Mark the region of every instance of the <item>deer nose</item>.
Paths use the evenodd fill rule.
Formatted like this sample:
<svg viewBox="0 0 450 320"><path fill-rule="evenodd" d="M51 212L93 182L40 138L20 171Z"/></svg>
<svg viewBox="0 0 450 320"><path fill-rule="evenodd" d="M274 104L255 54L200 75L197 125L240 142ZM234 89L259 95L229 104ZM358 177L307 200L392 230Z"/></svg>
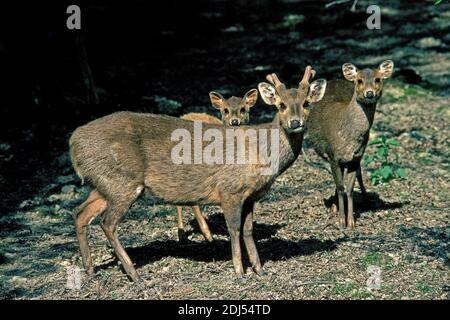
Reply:
<svg viewBox="0 0 450 320"><path fill-rule="evenodd" d="M291 120L290 123L290 128L292 129L296 129L301 127L302 126L299 120Z"/></svg>
<svg viewBox="0 0 450 320"><path fill-rule="evenodd" d="M239 120L237 119L232 119L231 121L231 125L234 126L238 126L239 124Z"/></svg>
<svg viewBox="0 0 450 320"><path fill-rule="evenodd" d="M366 98L371 99L375 96L374 92L372 91L367 91L366 94Z"/></svg>

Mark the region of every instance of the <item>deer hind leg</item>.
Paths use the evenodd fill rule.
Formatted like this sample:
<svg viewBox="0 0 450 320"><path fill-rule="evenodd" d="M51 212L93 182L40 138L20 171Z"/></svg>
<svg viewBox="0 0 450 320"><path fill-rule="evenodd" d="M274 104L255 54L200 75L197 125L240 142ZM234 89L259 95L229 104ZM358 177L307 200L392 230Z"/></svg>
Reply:
<svg viewBox="0 0 450 320"><path fill-rule="evenodd" d="M348 209L347 212L347 227L353 229L355 224L354 220L353 209L353 191L355 182L358 175L358 169L357 171L353 171L348 173L348 180L346 188L347 196Z"/></svg>
<svg viewBox="0 0 450 320"><path fill-rule="evenodd" d="M139 276L135 269L131 260L119 240L117 232L117 228L119 223L132 204L137 198L143 189L143 185L132 185L121 193L119 196L117 194L108 201L108 207L103 215L103 219L101 222L101 226L105 234L115 251L116 255L119 259L128 276L135 282L139 282L140 280Z"/></svg>
<svg viewBox="0 0 450 320"><path fill-rule="evenodd" d="M93 190L90 194L87 200L79 206L74 216L77 238L78 238L83 265L88 275L92 275L94 271L93 266L91 254L88 244L87 235L87 227L95 217L102 213L106 209L107 205L107 201L105 199L97 190Z"/></svg>
<svg viewBox="0 0 450 320"><path fill-rule="evenodd" d="M201 231L203 235L207 241L212 242L213 240L213 238L211 232L207 223L203 215L199 206L192 206L193 211L196 219L199 225Z"/></svg>
<svg viewBox="0 0 450 320"><path fill-rule="evenodd" d="M345 192L345 188L344 179L346 175L345 168L343 171L342 168L337 164L332 164L331 167L336 186L338 204L338 208L339 212L338 217L339 226L343 228L345 228L345 221L346 223L345 215L344 198Z"/></svg>
<svg viewBox="0 0 450 320"><path fill-rule="evenodd" d="M222 203L222 207L224 214L228 230L230 235L232 254L232 259L235 272L238 276L242 276L244 273L243 269L242 260L240 241L240 233L242 221L241 219L242 209L242 204L238 201L231 201L227 198L226 202Z"/></svg>
<svg viewBox="0 0 450 320"><path fill-rule="evenodd" d="M263 271L259 256L253 236L253 213L254 203L252 202L250 203L245 203L243 209L242 215L243 227L243 238L246 248L250 262L255 273L262 275Z"/></svg>

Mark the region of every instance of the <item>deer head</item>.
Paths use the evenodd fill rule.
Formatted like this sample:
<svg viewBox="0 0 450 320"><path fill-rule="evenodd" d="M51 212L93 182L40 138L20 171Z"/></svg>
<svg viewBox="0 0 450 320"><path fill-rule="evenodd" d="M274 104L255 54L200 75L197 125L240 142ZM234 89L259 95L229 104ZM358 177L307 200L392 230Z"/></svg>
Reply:
<svg viewBox="0 0 450 320"><path fill-rule="evenodd" d="M214 91L209 94L212 105L216 108L220 110L222 120L224 125L229 125L234 126L245 125L249 123L249 116L250 108L254 106L257 100L258 95L258 91L255 89L251 89L245 94L243 98L239 98L233 96L228 99L226 99L220 94Z"/></svg>
<svg viewBox="0 0 450 320"><path fill-rule="evenodd" d="M276 74L269 74L266 78L270 83L263 82L258 85L262 98L266 104L277 106L280 124L287 132L301 132L304 130L308 115L313 103L320 101L323 97L326 89L326 80L320 79L310 83L310 79L314 77L315 73L311 66L307 66L302 79L297 88L287 89L285 85L280 81Z"/></svg>
<svg viewBox="0 0 450 320"><path fill-rule="evenodd" d="M380 64L378 68L374 69L368 69L358 70L357 67L350 63L345 63L342 67L343 74L346 79L355 83L355 91L357 100L364 103L376 103L382 94L383 85L383 81L392 75L394 67L394 63L390 60L386 60Z"/></svg>

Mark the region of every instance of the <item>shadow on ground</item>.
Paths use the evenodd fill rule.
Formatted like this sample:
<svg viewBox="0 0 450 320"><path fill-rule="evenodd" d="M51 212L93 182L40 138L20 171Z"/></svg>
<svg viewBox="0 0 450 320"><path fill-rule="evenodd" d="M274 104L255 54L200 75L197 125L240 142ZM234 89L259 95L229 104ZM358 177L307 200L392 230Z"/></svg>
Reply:
<svg viewBox="0 0 450 320"><path fill-rule="evenodd" d="M143 266L152 262L159 260L164 257L173 257L182 258L202 262L227 261L231 260L231 250L229 240L216 240L210 243L205 241L181 244L175 240L168 240L164 241L154 241L144 246L125 249L137 267ZM279 261L302 255L311 255L317 252L332 251L337 248L337 244L345 240L345 238L339 239L334 241L330 240L320 240L315 238L303 239L296 241L274 238L258 241L257 245L261 260L263 264L268 261ZM105 269L118 263L116 259L98 267L100 269ZM260 238L260 234L256 237Z"/></svg>
<svg viewBox="0 0 450 320"><path fill-rule="evenodd" d="M267 239L271 237L276 235L277 231L285 226L287 224L281 224L277 223L273 224L269 224L254 222L254 234L255 240ZM221 235L228 236L229 234L226 227L226 222L222 213L214 213L207 218L207 222L210 229L213 235ZM185 233L188 235L195 233L201 233L198 223L195 219L191 219L188 223L192 226L192 230Z"/></svg>
<svg viewBox="0 0 450 320"><path fill-rule="evenodd" d="M379 194L372 192L368 192L366 197L362 196L361 192L355 192L353 197L354 201L354 214L356 219L360 218L361 214L368 212L376 212L386 210L390 210L402 208L405 205L409 204L409 201L401 202L387 202L380 198ZM333 203L335 203L335 196L331 195L328 199L324 199L324 203L327 208L330 208Z"/></svg>
<svg viewBox="0 0 450 320"><path fill-rule="evenodd" d="M447 227L435 227L425 228L404 226L400 226L399 229L400 239L408 239L412 241L421 254L427 256L434 258L442 259L450 269L450 261L448 253L450 248L450 229Z"/></svg>

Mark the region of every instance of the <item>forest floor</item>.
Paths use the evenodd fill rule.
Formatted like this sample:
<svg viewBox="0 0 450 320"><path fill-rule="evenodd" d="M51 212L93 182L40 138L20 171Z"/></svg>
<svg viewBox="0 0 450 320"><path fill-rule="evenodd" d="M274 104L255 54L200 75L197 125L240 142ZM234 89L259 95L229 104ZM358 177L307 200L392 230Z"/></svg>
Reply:
<svg viewBox="0 0 450 320"><path fill-rule="evenodd" d="M211 244L204 240L189 209L185 209L185 216L188 220L189 242L182 244L178 242L174 206L151 206L145 199L135 203L120 228L121 237L141 276L147 280L148 288L143 290L130 282L122 271L98 224L94 222L90 229L89 239L97 272L93 278L83 278L81 290L72 290L66 287L68 270L81 264L72 218L73 209L88 195L89 187L80 187L75 174L60 175L43 195L24 201L19 212L1 218L1 298L65 299L70 298L99 299L185 299L321 299L325 298L382 299L449 299L449 186L447 133L449 112L435 107L449 105L450 99L428 96L406 97L404 102L384 101L377 111L377 128L383 123L383 130L391 130L401 145L398 149L401 165L407 169L407 179L395 180L383 185L370 186L367 171L365 177L371 200L365 203L356 191L356 209L357 225L355 231L340 231L332 221L328 221L324 201L335 191L330 174L324 170L307 166L301 157L276 181L270 192L255 208L255 236L266 274L260 278L249 269L243 279L237 279L233 273L229 241L222 214L219 207L204 207L215 240ZM381 289L369 290L366 284L369 266L381 267ZM309 160L316 162L320 161L311 150L306 149ZM390 84L385 95L398 91ZM369 147L367 153L374 153L374 147Z"/></svg>
<svg viewBox="0 0 450 320"><path fill-rule="evenodd" d="M89 239L97 272L92 278L82 274L81 289L72 289L67 286L68 274L81 264L72 216L73 211L87 196L90 187L81 185L71 167L67 151L56 152L54 161L35 171L38 176L47 172L46 185L34 194L24 197L10 213L0 215L0 299L450 299L450 215L449 131L450 37L443 37L437 30L449 30L448 12L435 13L430 10L419 17L404 7L401 13L407 16L401 28L387 23L385 33L369 42L357 42L358 38L365 38L371 31L366 30L356 37L343 31L336 38L327 35L298 42L296 33L282 39L273 35L264 36L273 41L272 52L291 46L292 57L308 55L309 61L323 61L316 69L338 76L341 63L339 59L349 45L353 47L348 59L357 65L375 65L389 57L398 63L398 76L387 81L382 100L377 110L371 138L383 135L397 140L401 144L393 150L398 153L400 165L406 169L407 177L376 185L370 185L370 171L379 164L374 163L362 169L370 200L364 202L357 188L355 198L356 228L352 231L339 229L333 220L328 220L328 210L325 205L335 189L331 176L326 170L309 166L302 156L275 182L270 191L255 207L255 237L266 275L259 277L249 269L242 279L234 275L228 234L220 208L213 206L203 208L215 240L210 243L204 240L189 208L185 209L189 241L182 243L178 242L175 207L167 205L152 205L148 199L142 198L134 204L119 227L121 240L145 283L144 288L133 285L123 272L96 219L90 227ZM267 66L257 65L260 38L235 35L219 50L232 59L237 49L229 44L245 42L247 51L254 53L245 67L264 72L276 66L276 54L267 52ZM371 266L380 268L381 288L370 289L367 284ZM316 164L321 161L305 140L305 151L308 159ZM204 58L202 52L179 53L196 63ZM2 144L0 161L6 162L9 146ZM289 66L305 65L303 60L296 59L283 63ZM365 154L375 154L376 148L369 145ZM396 8L387 6L384 13L389 16ZM257 111L258 118L266 121L269 116ZM177 72L189 74L191 67L186 66Z"/></svg>

